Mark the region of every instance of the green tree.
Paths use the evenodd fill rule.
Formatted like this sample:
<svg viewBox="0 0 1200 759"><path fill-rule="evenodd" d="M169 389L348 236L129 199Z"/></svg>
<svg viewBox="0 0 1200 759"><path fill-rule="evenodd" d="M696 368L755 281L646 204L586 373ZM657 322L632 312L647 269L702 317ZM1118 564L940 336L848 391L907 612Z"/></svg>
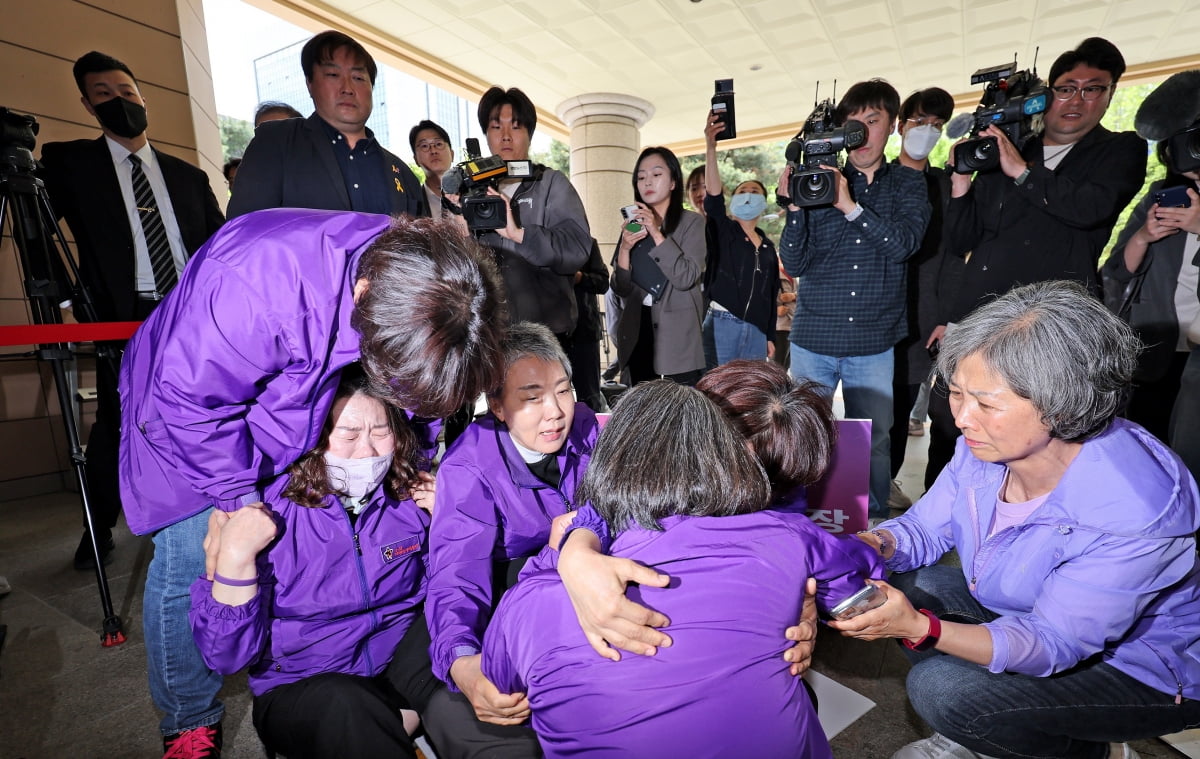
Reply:
<svg viewBox="0 0 1200 759"><path fill-rule="evenodd" d="M559 171L565 175L570 177L570 151L569 146L555 138L551 143L548 151L530 152L530 159Z"/></svg>
<svg viewBox="0 0 1200 759"><path fill-rule="evenodd" d="M218 115L219 127L224 161L228 161L232 158L239 158L243 155L247 145L253 136L252 122L223 115Z"/></svg>

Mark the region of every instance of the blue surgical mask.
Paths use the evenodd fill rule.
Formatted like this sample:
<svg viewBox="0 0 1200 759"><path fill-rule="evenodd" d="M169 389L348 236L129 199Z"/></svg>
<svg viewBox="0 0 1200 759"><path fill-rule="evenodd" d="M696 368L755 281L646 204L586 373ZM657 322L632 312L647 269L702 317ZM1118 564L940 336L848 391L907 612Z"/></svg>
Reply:
<svg viewBox="0 0 1200 759"><path fill-rule="evenodd" d="M735 218L742 220L751 221L756 219L763 214L766 208L766 197L756 193L737 193L732 196L730 204L730 211Z"/></svg>

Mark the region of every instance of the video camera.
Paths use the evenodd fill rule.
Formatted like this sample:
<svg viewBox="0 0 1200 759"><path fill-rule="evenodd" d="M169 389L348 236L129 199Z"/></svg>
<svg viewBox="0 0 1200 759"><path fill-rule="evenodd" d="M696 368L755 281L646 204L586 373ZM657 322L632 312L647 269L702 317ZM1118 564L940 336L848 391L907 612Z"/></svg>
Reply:
<svg viewBox="0 0 1200 759"><path fill-rule="evenodd" d="M779 199L782 204L785 200L798 207L813 207L832 204L836 199L836 184L834 173L840 170L839 153L843 150L853 150L866 142L866 125L856 120L849 120L839 128L834 126L834 101L829 98L817 105L806 121L801 131L787 145L785 153L788 163L794 170L788 185L788 197ZM802 170L794 171L802 165Z"/></svg>
<svg viewBox="0 0 1200 759"><path fill-rule="evenodd" d="M527 178L533 175L532 164L529 160L507 161L498 156L480 157L479 141L473 137L466 140L467 159L446 172L442 179L443 192L449 194L460 194L462 211L469 228L473 233L504 228L507 219L505 198L486 194L489 187L498 189L501 181L508 177Z"/></svg>
<svg viewBox="0 0 1200 759"><path fill-rule="evenodd" d="M1030 138L1041 130L1041 115L1048 107L1049 91L1034 70L1016 71L1016 59L1011 63L978 70L971 77L971 84L988 83L979 105L973 115L970 139L958 144L954 150L955 157L953 171L962 174L991 171L998 167L1000 162L999 148L995 137L979 137L980 133L990 125L995 125L1003 131L1019 152Z"/></svg>

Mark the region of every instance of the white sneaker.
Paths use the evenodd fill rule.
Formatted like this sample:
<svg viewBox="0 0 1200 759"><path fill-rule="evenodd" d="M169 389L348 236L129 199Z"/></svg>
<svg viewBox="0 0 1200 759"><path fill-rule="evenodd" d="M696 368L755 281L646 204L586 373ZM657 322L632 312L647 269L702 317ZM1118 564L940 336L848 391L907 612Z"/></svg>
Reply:
<svg viewBox="0 0 1200 759"><path fill-rule="evenodd" d="M928 738L906 745L893 754L891 759L994 759L985 755L976 753L936 732Z"/></svg>
<svg viewBox="0 0 1200 759"><path fill-rule="evenodd" d="M1140 755L1136 751L1132 749L1128 743L1119 744L1119 745L1121 753L1114 753L1111 746L1110 749L1110 759L1140 759ZM1113 746L1117 746L1118 744L1113 744Z"/></svg>

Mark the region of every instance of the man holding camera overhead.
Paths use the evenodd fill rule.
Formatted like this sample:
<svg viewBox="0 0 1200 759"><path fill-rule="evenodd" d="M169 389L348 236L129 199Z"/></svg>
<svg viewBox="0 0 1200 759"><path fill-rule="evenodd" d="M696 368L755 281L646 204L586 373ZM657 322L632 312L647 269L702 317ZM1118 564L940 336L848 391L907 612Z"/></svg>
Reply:
<svg viewBox="0 0 1200 759"><path fill-rule="evenodd" d="M498 189L488 187L487 194L504 197L507 214L504 224L493 231L479 232L479 240L495 251L507 293L511 321L533 321L547 326L570 353L570 337L579 316L574 291L574 278L587 262L593 243L583 204L568 178L556 170L535 163L530 177L502 179ZM528 160L530 142L538 118L533 103L520 89L493 87L483 94L476 114L492 154L510 162Z"/></svg>
<svg viewBox="0 0 1200 759"><path fill-rule="evenodd" d="M850 150L845 169L831 171L836 187L831 205L801 208L797 197L789 199L787 219L778 249L786 271L797 279L797 306L790 335L792 376L825 384L830 394L841 380L847 416L872 420L869 514L872 518L886 517L891 482L889 436L892 418L893 347L907 332L905 297L906 261L919 248L931 211L923 176L909 167L886 163L883 150L896 122L900 101L897 91L884 80L876 79L852 85L838 105L833 120L840 128L855 120L865 130L865 141ZM789 186L792 171L789 167L780 178L780 192ZM806 142L821 142L806 125Z"/></svg>
<svg viewBox="0 0 1200 759"><path fill-rule="evenodd" d="M946 328L977 307L1019 285L1059 279L1078 281L1099 296L1098 260L1119 215L1141 187L1145 179L1147 143L1133 131L1114 133L1100 125L1125 66L1122 54L1110 41L1092 36L1058 57L1050 69L1048 99L1042 135L1031 137L1019 151L1002 129L993 124L977 135L996 139L1000 166L987 172L951 174L951 197L946 212L944 239L946 254L967 257L958 297L947 299L930 343L940 338ZM931 482L953 455L953 446L931 446L926 482ZM931 393L930 415L934 425L949 417L950 409L944 392Z"/></svg>

